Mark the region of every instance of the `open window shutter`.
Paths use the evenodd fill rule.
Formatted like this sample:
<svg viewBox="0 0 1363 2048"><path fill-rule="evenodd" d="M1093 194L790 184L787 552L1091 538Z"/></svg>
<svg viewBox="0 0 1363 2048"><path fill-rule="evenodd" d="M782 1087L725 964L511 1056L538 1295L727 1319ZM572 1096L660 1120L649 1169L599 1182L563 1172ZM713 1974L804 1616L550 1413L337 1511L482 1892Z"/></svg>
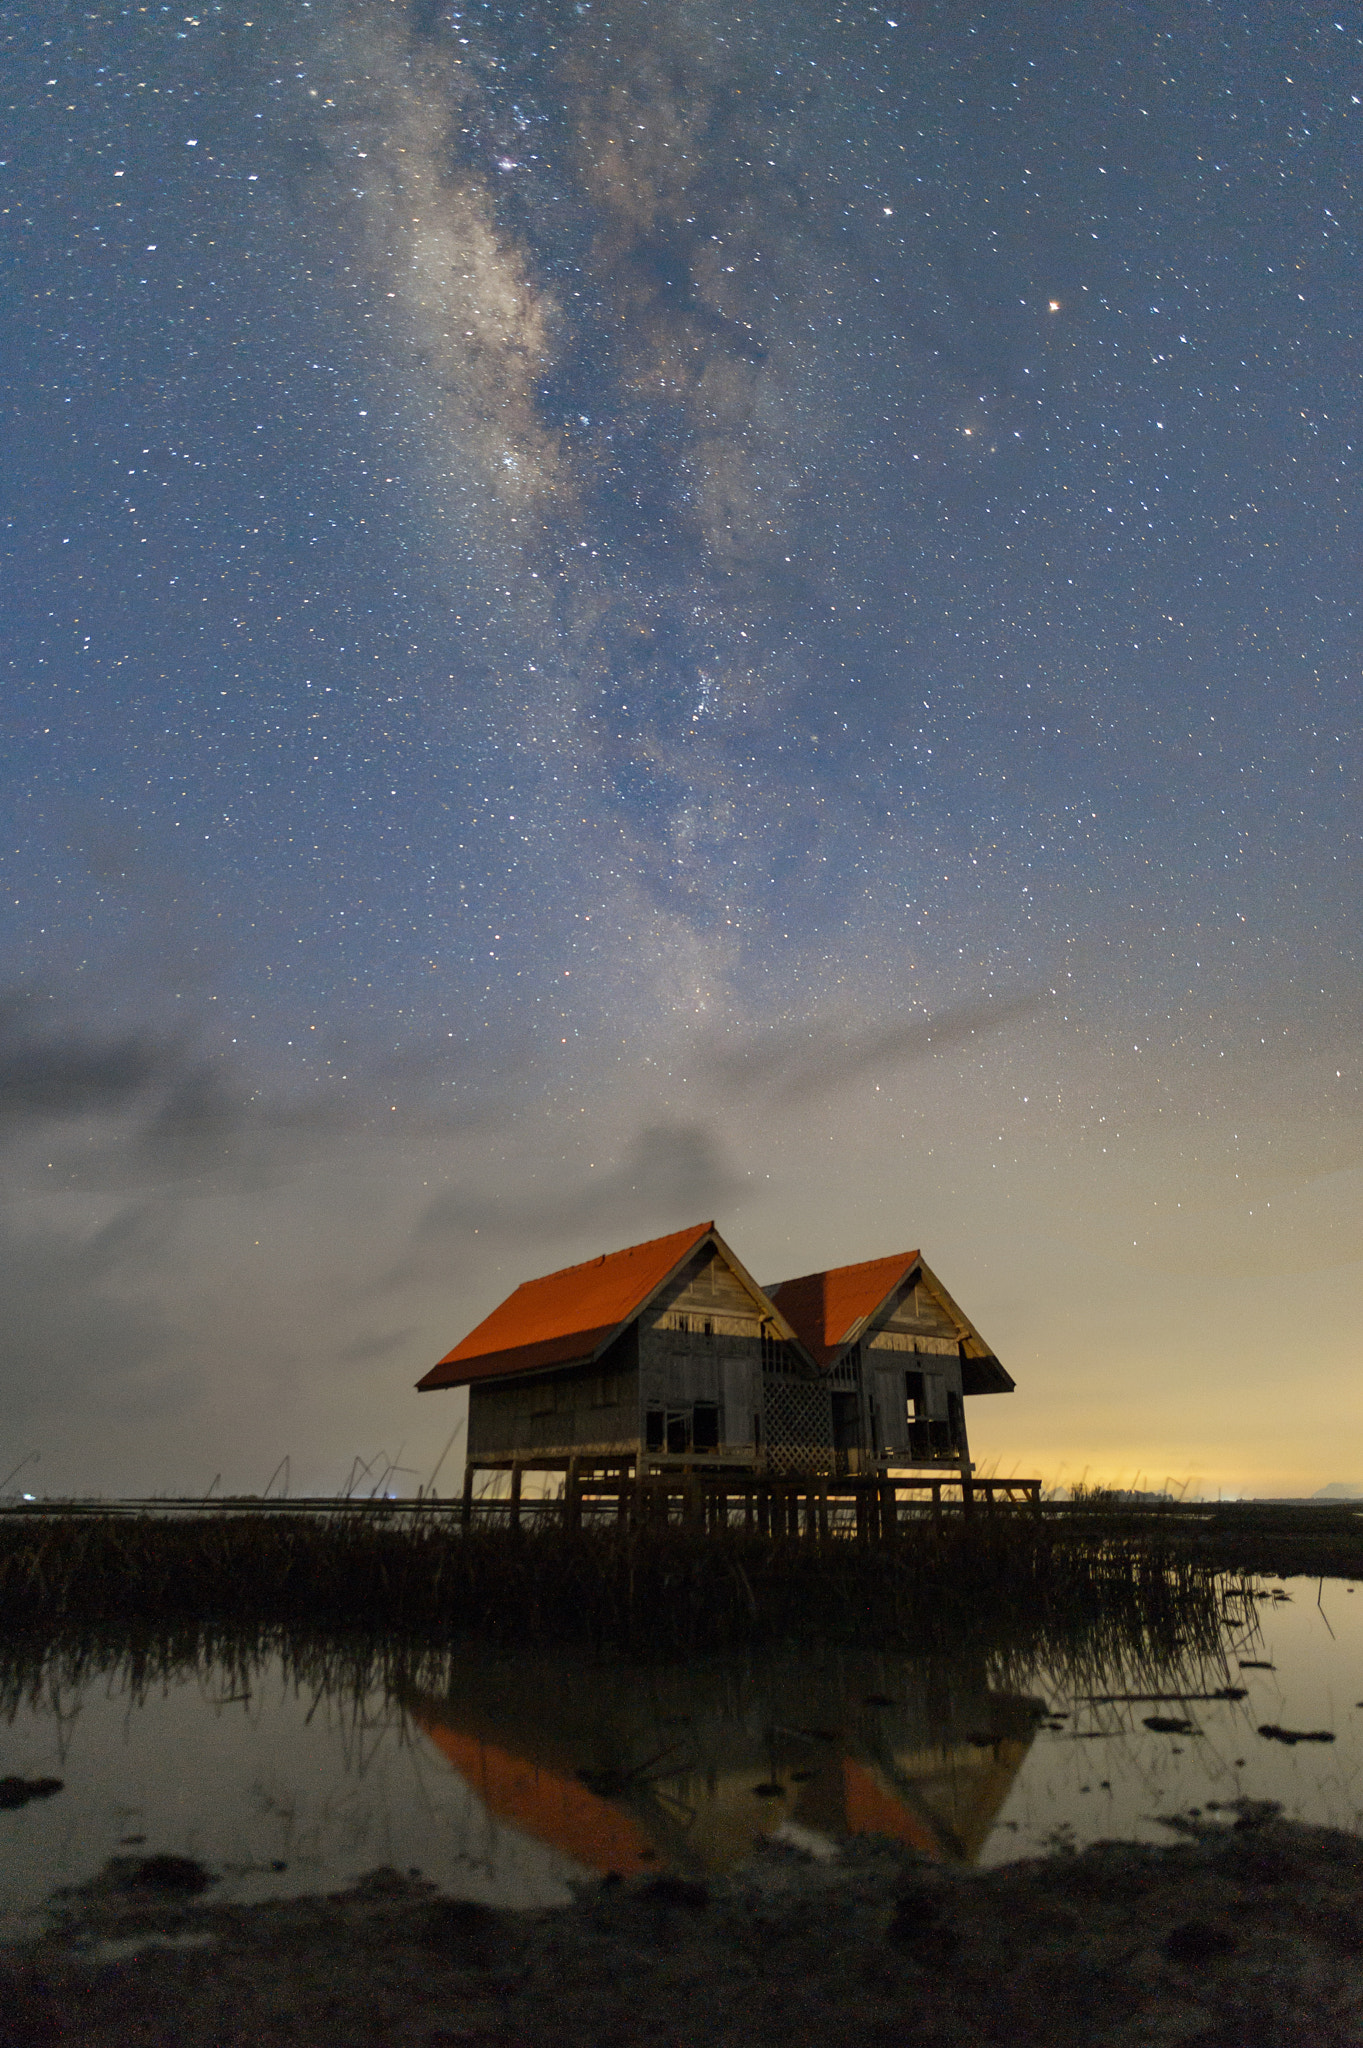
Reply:
<svg viewBox="0 0 1363 2048"><path fill-rule="evenodd" d="M885 1451L896 1451L907 1447L907 1418L904 1373L902 1368L878 1366L874 1374L874 1390L877 1414L877 1430L880 1448Z"/></svg>
<svg viewBox="0 0 1363 2048"><path fill-rule="evenodd" d="M723 1413L722 1433L724 1443L745 1447L753 1445L754 1417L760 1405L760 1396L756 1374L752 1362L742 1359L725 1359L722 1367Z"/></svg>

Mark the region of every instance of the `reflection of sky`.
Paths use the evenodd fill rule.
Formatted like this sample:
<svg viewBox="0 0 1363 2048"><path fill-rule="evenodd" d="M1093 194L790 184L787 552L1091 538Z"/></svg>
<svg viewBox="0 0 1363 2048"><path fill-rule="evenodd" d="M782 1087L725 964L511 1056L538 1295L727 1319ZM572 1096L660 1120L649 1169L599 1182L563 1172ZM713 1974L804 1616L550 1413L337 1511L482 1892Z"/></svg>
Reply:
<svg viewBox="0 0 1363 2048"><path fill-rule="evenodd" d="M1063 1731L1040 1732L981 1860L996 1863L1047 1845L1058 1834L1077 1845L1107 1837L1169 1843L1178 1835L1158 1821L1241 1798L1277 1801L1291 1818L1353 1830L1363 1826L1363 1594L1329 1579L1319 1591L1315 1580L1295 1579L1275 1584L1290 1600L1258 1603L1260 1634L1246 1639L1232 1654L1228 1682L1248 1689L1245 1701L1092 1706L1060 1693L1047 1701L1071 1716ZM1334 1743L1286 1746L1256 1733L1264 1723L1298 1731L1332 1731ZM1188 1717L1200 1732L1188 1737L1152 1734L1142 1726L1145 1715ZM1237 1669L1239 1658L1270 1662L1275 1670Z"/></svg>
<svg viewBox="0 0 1363 2048"><path fill-rule="evenodd" d="M0 1019L0 1471L38 1449L44 1491L257 1488L287 1452L304 1487L329 1490L379 1448L428 1474L458 1403L415 1399L412 1382L521 1278L716 1213L752 1270L786 1274L920 1244L1019 1380L1016 1401L978 1404L977 1448L1023 1470L1300 1492L1347 1477L1325 1461L1351 1410L1359 1270L1356 226L1348 191L1360 48L1352 20L1256 0L1214 37L1076 7L939 7L910 26L870 7L435 4L285 0L267 9L65 11L39 0L16 32L4 189L13 278L0 315L6 454L0 521L7 601ZM810 1088L736 1080L734 1063L796 1041L817 1051ZM1289 1333L1309 1327L1288 1405L1277 1401Z"/></svg>
<svg viewBox="0 0 1363 2048"><path fill-rule="evenodd" d="M492 1760L503 1777L514 1763L524 1826L499 1813L418 1728L375 1695L363 1713L288 1688L273 1665L239 1701L226 1683L175 1685L131 1709L124 1693L99 1681L64 1702L62 1714L24 1707L0 1733L0 1775L62 1777L63 1792L0 1816L0 1924L32 1909L53 1885L85 1880L112 1854L137 1854L127 1837L145 1835L144 1851L194 1855L223 1876L213 1896L247 1900L338 1886L380 1863L416 1869L456 1895L515 1905L563 1902L568 1881L583 1870L542 1832L567 1792L591 1801L573 1764L598 1760L590 1740L579 1756L564 1749L562 1715L543 1716L545 1789L539 1797L523 1729L535 1722L532 1704ZM1026 1688L1070 1720L1008 1749L1007 1768L1021 1762L979 1860L989 1864L1106 1836L1169 1843L1177 1835L1158 1821L1237 1799L1276 1800L1292 1818L1349 1828L1363 1826L1363 1598L1340 1583L1296 1580L1283 1583L1290 1601L1260 1603L1260 1632L1234 1638L1229 1678L1248 1688L1246 1701L1189 1703L1198 1736L1153 1735L1141 1725L1146 1714L1180 1714L1177 1702L1090 1706L1034 1677ZM685 1682L673 1675L657 1694L641 1672L638 1733L660 1795L727 1864L739 1844L777 1830L804 1794L823 1750L778 1728L745 1666L736 1663L732 1684L733 1771L676 1767L674 1759L700 1737L682 1706ZM981 1696L965 1676L951 1749L934 1751L917 1736L882 1753L875 1735L852 1743L883 1828L898 1767L922 1783L929 1805L909 1801L900 1838L917 1840L934 1813L966 1822L982 1794L992 1814L988 1751L971 1747ZM844 1722L866 1735L883 1712L866 1701L866 1660L851 1660ZM1263 1722L1300 1730L1331 1729L1336 1742L1285 1747L1256 1734ZM886 1659L879 1680L902 1691L909 1665ZM904 1692L906 1726L937 1709ZM695 1704L712 1703L720 1662L708 1668ZM785 1787L786 1803L751 1791L774 1775ZM514 1686L517 1666L499 1665L493 1687ZM1271 1661L1276 1670L1236 1670L1236 1658ZM475 1760L480 1740L471 1734L453 1747ZM793 1834L819 1847L821 1828Z"/></svg>
<svg viewBox="0 0 1363 2048"><path fill-rule="evenodd" d="M493 1822L476 1796L377 1695L368 1701L364 1718L326 1698L314 1714L312 1698L287 1688L274 1665L254 1680L250 1703L217 1704L231 1689L179 1683L131 1708L125 1694L96 1682L65 1704L63 1718L24 1710L0 1734L0 1775L61 1777L62 1792L0 1816L0 1932L57 1886L86 1881L111 1857L169 1852L194 1857L219 1876L212 1898L245 1902L337 1887L380 1865L417 1870L461 1897L518 1905L563 1903L574 1866L532 1839Z"/></svg>

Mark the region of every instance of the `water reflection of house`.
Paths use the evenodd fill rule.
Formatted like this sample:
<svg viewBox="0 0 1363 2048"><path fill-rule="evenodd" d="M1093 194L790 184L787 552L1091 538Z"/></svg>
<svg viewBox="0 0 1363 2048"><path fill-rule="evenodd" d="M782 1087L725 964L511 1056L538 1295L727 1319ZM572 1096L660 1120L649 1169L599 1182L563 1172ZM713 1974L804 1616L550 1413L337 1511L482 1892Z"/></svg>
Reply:
<svg viewBox="0 0 1363 2048"><path fill-rule="evenodd" d="M709 1222L524 1283L422 1378L419 1388L469 1387L469 1467L513 1470L614 1465L637 1473L681 1464L713 1470L848 1472L914 1467L970 1469L964 1402L969 1395L1011 1391L1013 1382L976 1329L915 1251L760 1288Z"/></svg>
<svg viewBox="0 0 1363 2048"><path fill-rule="evenodd" d="M859 1833L889 1836L941 1861L975 1861L1031 1743L1036 1713L1031 1701L990 1691L981 1676L946 1681L905 1662L877 1658L821 1676L795 1661L732 1673L615 1674L559 1667L533 1673L520 1666L468 1673L456 1696L408 1702L419 1726L497 1820L555 1848L584 1869L627 1874L664 1867L694 1873L723 1871L743 1862L764 1838L780 1833L797 1841Z"/></svg>

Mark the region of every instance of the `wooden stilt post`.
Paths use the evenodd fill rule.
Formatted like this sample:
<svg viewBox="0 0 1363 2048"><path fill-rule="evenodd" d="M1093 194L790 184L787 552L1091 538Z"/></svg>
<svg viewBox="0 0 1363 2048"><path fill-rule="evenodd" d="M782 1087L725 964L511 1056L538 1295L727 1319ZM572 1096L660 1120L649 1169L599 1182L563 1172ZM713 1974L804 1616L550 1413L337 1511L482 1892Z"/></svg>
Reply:
<svg viewBox="0 0 1363 2048"><path fill-rule="evenodd" d="M564 1528L570 1532L575 1532L581 1527L581 1498L579 1486L579 1460L575 1455L568 1460L564 1484Z"/></svg>
<svg viewBox="0 0 1363 2048"><path fill-rule="evenodd" d="M467 1534L471 1526L475 1469L471 1463L466 1463L465 1469L461 1516L461 1530Z"/></svg>
<svg viewBox="0 0 1363 2048"><path fill-rule="evenodd" d="M882 1482L881 1491L882 1540L892 1547L897 1541L899 1532L898 1518L897 1490L894 1480L887 1475Z"/></svg>
<svg viewBox="0 0 1363 2048"><path fill-rule="evenodd" d="M830 1532L828 1486L827 1477L819 1481L817 1492L817 1507L818 1535L821 1540L827 1541Z"/></svg>
<svg viewBox="0 0 1363 2048"><path fill-rule="evenodd" d="M960 1475L962 1496L963 1512L968 1515L972 1511L975 1500L975 1491L969 1464L962 1464Z"/></svg>
<svg viewBox="0 0 1363 2048"><path fill-rule="evenodd" d="M512 1531L519 1531L521 1524L521 1514L522 1469L519 1462L514 1462L511 1470L509 1512L509 1526Z"/></svg>

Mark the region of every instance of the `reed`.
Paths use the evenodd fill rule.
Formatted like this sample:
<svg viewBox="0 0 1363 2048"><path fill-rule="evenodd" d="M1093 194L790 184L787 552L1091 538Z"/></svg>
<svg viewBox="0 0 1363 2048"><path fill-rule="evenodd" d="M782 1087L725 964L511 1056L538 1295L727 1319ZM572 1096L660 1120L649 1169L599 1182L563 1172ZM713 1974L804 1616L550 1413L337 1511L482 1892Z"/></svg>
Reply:
<svg viewBox="0 0 1363 2048"><path fill-rule="evenodd" d="M933 1653L969 1647L1007 1658L1055 1658L1082 1642L1097 1660L1177 1658L1201 1645L1211 1655L1223 1632L1226 1588L1218 1568L1154 1526L1139 1534L1005 1513L914 1524L894 1547L772 1540L736 1531L700 1534L677 1527L476 1529L461 1535L443 1520L257 1513L215 1516L82 1516L0 1519L0 1640L9 1646L115 1646L135 1655L137 1643L255 1642L280 1632L335 1644L397 1639L434 1648L468 1637L512 1647L577 1643L599 1651L665 1659L754 1644L844 1643Z"/></svg>

